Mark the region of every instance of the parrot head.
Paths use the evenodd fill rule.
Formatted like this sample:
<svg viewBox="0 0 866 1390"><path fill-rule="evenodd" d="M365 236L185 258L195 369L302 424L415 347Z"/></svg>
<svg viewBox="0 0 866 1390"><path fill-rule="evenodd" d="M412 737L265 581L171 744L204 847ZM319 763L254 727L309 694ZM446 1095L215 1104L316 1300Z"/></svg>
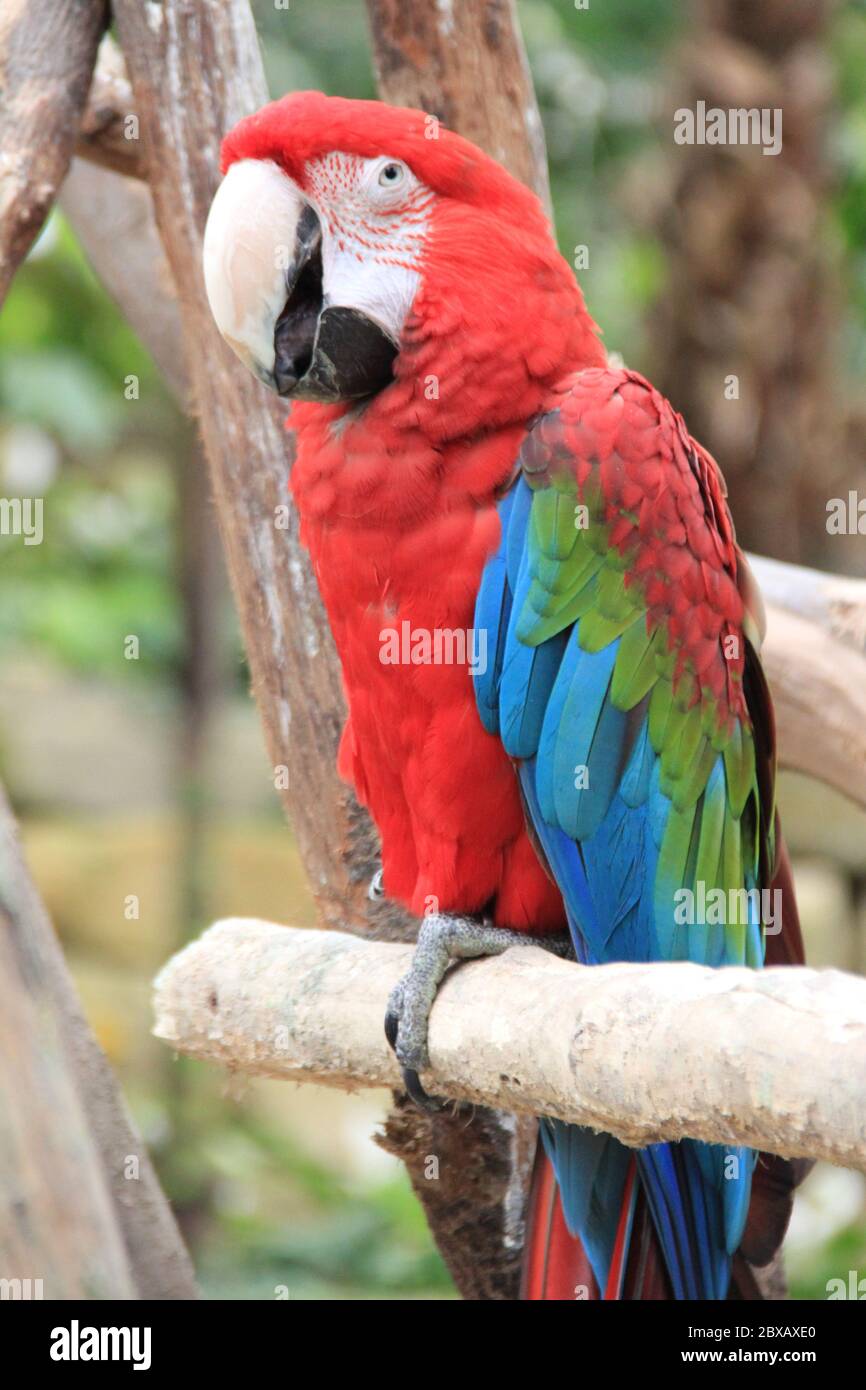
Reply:
<svg viewBox="0 0 866 1390"><path fill-rule="evenodd" d="M223 179L211 207L204 238L204 277L211 310L220 332L242 361L267 385L286 398L329 403L373 397L406 370L406 356L449 364L483 376L486 365L499 373L503 391L513 391L507 364L521 360L524 373L547 374L572 350L575 333L595 334L572 273L556 249L545 212L536 196L478 148L419 111L307 92L286 96L240 122L223 141ZM454 349L471 342L471 363Z"/></svg>

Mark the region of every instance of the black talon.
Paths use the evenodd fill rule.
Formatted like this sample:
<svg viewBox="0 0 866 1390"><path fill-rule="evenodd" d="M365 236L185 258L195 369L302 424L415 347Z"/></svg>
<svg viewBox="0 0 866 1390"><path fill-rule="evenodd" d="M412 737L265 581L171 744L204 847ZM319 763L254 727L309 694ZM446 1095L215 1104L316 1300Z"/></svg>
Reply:
<svg viewBox="0 0 866 1390"><path fill-rule="evenodd" d="M386 1012L384 1023L384 1030L387 1041L392 1050L396 1050L396 1046L399 1028L399 1016L392 1012Z"/></svg>
<svg viewBox="0 0 866 1390"><path fill-rule="evenodd" d="M430 1096L424 1089L420 1081L417 1071L403 1066L402 1073L404 1087L408 1095L418 1107L430 1113L435 1113L443 1109L443 1104L438 1098Z"/></svg>

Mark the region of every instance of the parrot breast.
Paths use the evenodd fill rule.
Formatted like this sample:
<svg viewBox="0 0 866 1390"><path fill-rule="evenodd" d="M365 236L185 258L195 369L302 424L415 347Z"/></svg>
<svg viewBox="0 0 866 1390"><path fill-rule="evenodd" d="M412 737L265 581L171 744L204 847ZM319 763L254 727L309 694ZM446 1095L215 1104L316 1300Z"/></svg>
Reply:
<svg viewBox="0 0 866 1390"><path fill-rule="evenodd" d="M349 716L340 747L339 769L371 814L381 835L385 891L416 914L433 911L489 914L497 924L534 931L563 930L566 921L561 896L542 867L527 834L517 778L500 740L483 729L473 693L473 670L492 658L472 630L474 608L484 566L500 542L497 494L510 476L525 430L519 425L471 443L434 446L421 431L401 423L386 429L376 408L345 412L298 405L290 418L299 442L291 486L341 662Z"/></svg>

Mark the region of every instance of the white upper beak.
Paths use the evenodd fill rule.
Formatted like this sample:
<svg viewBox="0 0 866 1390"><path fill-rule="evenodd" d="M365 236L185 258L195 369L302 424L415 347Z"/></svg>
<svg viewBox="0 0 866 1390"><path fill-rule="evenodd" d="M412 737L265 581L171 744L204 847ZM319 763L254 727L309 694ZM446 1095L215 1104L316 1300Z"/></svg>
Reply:
<svg viewBox="0 0 866 1390"><path fill-rule="evenodd" d="M268 386L275 389L275 359L274 326L286 299L287 271L292 263L299 221L307 205L294 184L272 161L243 160L231 165L213 200L205 230L203 248L204 279L211 311L221 334L242 361Z"/></svg>

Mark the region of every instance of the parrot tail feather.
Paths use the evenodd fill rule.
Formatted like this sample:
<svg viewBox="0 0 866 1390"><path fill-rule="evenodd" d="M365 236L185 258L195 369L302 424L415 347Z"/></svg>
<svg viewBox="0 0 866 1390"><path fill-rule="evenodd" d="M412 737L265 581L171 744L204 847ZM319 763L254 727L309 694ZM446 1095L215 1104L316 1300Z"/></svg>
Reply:
<svg viewBox="0 0 866 1390"><path fill-rule="evenodd" d="M603 1299L666 1301L674 1297L646 1198L637 1179L637 1164L633 1155L630 1160L611 1265L604 1293L600 1289L581 1238L569 1232L552 1163L540 1142L536 1158L529 1203L521 1298L530 1301L599 1301Z"/></svg>
<svg viewBox="0 0 866 1390"><path fill-rule="evenodd" d="M568 1230L554 1168L543 1144L539 1141L530 1192L520 1298L529 1301L673 1301L674 1291L647 1197L639 1179L640 1167L636 1153L630 1156L608 1277L602 1293L582 1239ZM765 1297L755 1277L753 1266L767 1264L782 1237L790 1208L790 1193L801 1175L790 1162L763 1154L756 1170L752 1205L742 1250L733 1256L729 1300L761 1300Z"/></svg>
<svg viewBox="0 0 866 1390"><path fill-rule="evenodd" d="M622 1204L604 1297L608 1301L622 1299L627 1261L631 1241L637 1194L637 1166L636 1159L633 1154L630 1160L626 1177Z"/></svg>

